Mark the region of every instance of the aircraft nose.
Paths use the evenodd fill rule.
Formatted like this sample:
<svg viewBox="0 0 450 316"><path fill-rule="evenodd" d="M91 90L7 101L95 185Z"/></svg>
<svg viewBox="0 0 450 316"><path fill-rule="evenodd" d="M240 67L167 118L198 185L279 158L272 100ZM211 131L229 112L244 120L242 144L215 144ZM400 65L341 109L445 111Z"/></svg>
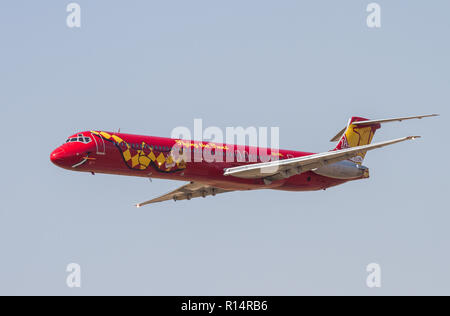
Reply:
<svg viewBox="0 0 450 316"><path fill-rule="evenodd" d="M51 162L55 164L55 165L59 165L63 162L65 154L65 153L64 149L60 148L57 148L51 153L50 158Z"/></svg>

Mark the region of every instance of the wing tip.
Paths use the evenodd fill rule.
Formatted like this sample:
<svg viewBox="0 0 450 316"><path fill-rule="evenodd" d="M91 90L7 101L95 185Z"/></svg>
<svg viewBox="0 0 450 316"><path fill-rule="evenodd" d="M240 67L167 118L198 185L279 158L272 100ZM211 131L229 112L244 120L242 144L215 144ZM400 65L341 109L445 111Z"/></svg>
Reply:
<svg viewBox="0 0 450 316"><path fill-rule="evenodd" d="M440 114L436 113L432 113L434 114L425 114L416 116L419 118L423 118L430 117L440 116Z"/></svg>
<svg viewBox="0 0 450 316"><path fill-rule="evenodd" d="M418 119L427 118L433 117L437 117L441 115L437 113L433 113L435 114L429 114L421 115L417 116Z"/></svg>

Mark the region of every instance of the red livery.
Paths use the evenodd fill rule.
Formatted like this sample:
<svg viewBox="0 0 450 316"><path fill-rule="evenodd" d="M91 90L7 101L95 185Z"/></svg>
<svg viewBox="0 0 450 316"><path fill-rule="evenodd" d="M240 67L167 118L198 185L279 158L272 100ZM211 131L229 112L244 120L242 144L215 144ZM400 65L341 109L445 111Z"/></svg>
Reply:
<svg viewBox="0 0 450 316"><path fill-rule="evenodd" d="M100 131L91 131L79 132L68 138L66 142L51 153L50 159L56 165L65 169L84 172L109 174L188 181L189 183L163 196L138 204L137 206L169 200L182 200L234 191L261 189L271 189L293 191L307 191L324 189L350 181L366 178L370 175L368 168L362 165L366 152L370 150L399 142L416 138L412 136L374 144L370 144L376 131L384 123L437 115L424 115L419 116L377 120L370 120L359 117L351 118L346 127L331 140L337 142L336 149L320 154L298 151L251 147L148 136L144 136Z"/></svg>

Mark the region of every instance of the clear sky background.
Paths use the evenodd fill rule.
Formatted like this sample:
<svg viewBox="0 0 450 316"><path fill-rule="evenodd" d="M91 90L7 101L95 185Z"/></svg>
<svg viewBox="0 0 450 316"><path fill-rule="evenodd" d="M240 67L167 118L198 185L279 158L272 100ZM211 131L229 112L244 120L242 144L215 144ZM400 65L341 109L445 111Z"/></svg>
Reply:
<svg viewBox="0 0 450 316"><path fill-rule="evenodd" d="M372 1L234 1L80 1L82 28L70 30L66 25L66 5L71 1L8 1L0 1L0 115L1 119L0 294L45 294L256 295L347 294L450 294L448 149L450 89L450 1L378 1L382 9L382 28L370 30L366 25L366 6ZM364 163L371 168L371 178L319 192L299 193L272 191L239 192L189 201L161 203L136 210L132 205L181 186L182 182L77 173L57 168L49 160L50 152L76 131L99 129L168 137L175 126L193 127L194 118L202 118L205 126L279 126L281 148L320 152L335 146L327 141L341 129L352 115L379 118L437 112L442 117L387 125L377 132L374 142L410 135L422 135L423 139L369 152ZM82 266L82 289L69 289L66 285L66 266L74 261ZM366 266L374 261L382 267L382 288L370 290L366 285Z"/></svg>

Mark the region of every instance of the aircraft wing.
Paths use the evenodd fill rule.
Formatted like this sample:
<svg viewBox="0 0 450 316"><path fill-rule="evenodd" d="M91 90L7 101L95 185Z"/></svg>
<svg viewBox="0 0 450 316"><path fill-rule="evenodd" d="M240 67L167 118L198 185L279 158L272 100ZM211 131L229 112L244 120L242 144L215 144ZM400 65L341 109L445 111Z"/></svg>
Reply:
<svg viewBox="0 0 450 316"><path fill-rule="evenodd" d="M236 167L228 168L224 170L224 175L227 176L231 175L240 178L245 178L249 179L254 178L264 178L266 182L285 178L311 170L326 165L349 159L363 152L379 148L408 140L412 140L421 136L411 136L402 138L366 145L316 154L306 156L268 162L252 164Z"/></svg>
<svg viewBox="0 0 450 316"><path fill-rule="evenodd" d="M184 185L177 189L173 191L161 196L148 201L143 202L136 205L136 207L139 207L150 204L160 202L171 200L177 201L178 200L190 200L191 198L204 197L211 195L213 196L220 193L231 192L233 190L227 190L211 186L203 183L195 182L191 182L188 184Z"/></svg>

